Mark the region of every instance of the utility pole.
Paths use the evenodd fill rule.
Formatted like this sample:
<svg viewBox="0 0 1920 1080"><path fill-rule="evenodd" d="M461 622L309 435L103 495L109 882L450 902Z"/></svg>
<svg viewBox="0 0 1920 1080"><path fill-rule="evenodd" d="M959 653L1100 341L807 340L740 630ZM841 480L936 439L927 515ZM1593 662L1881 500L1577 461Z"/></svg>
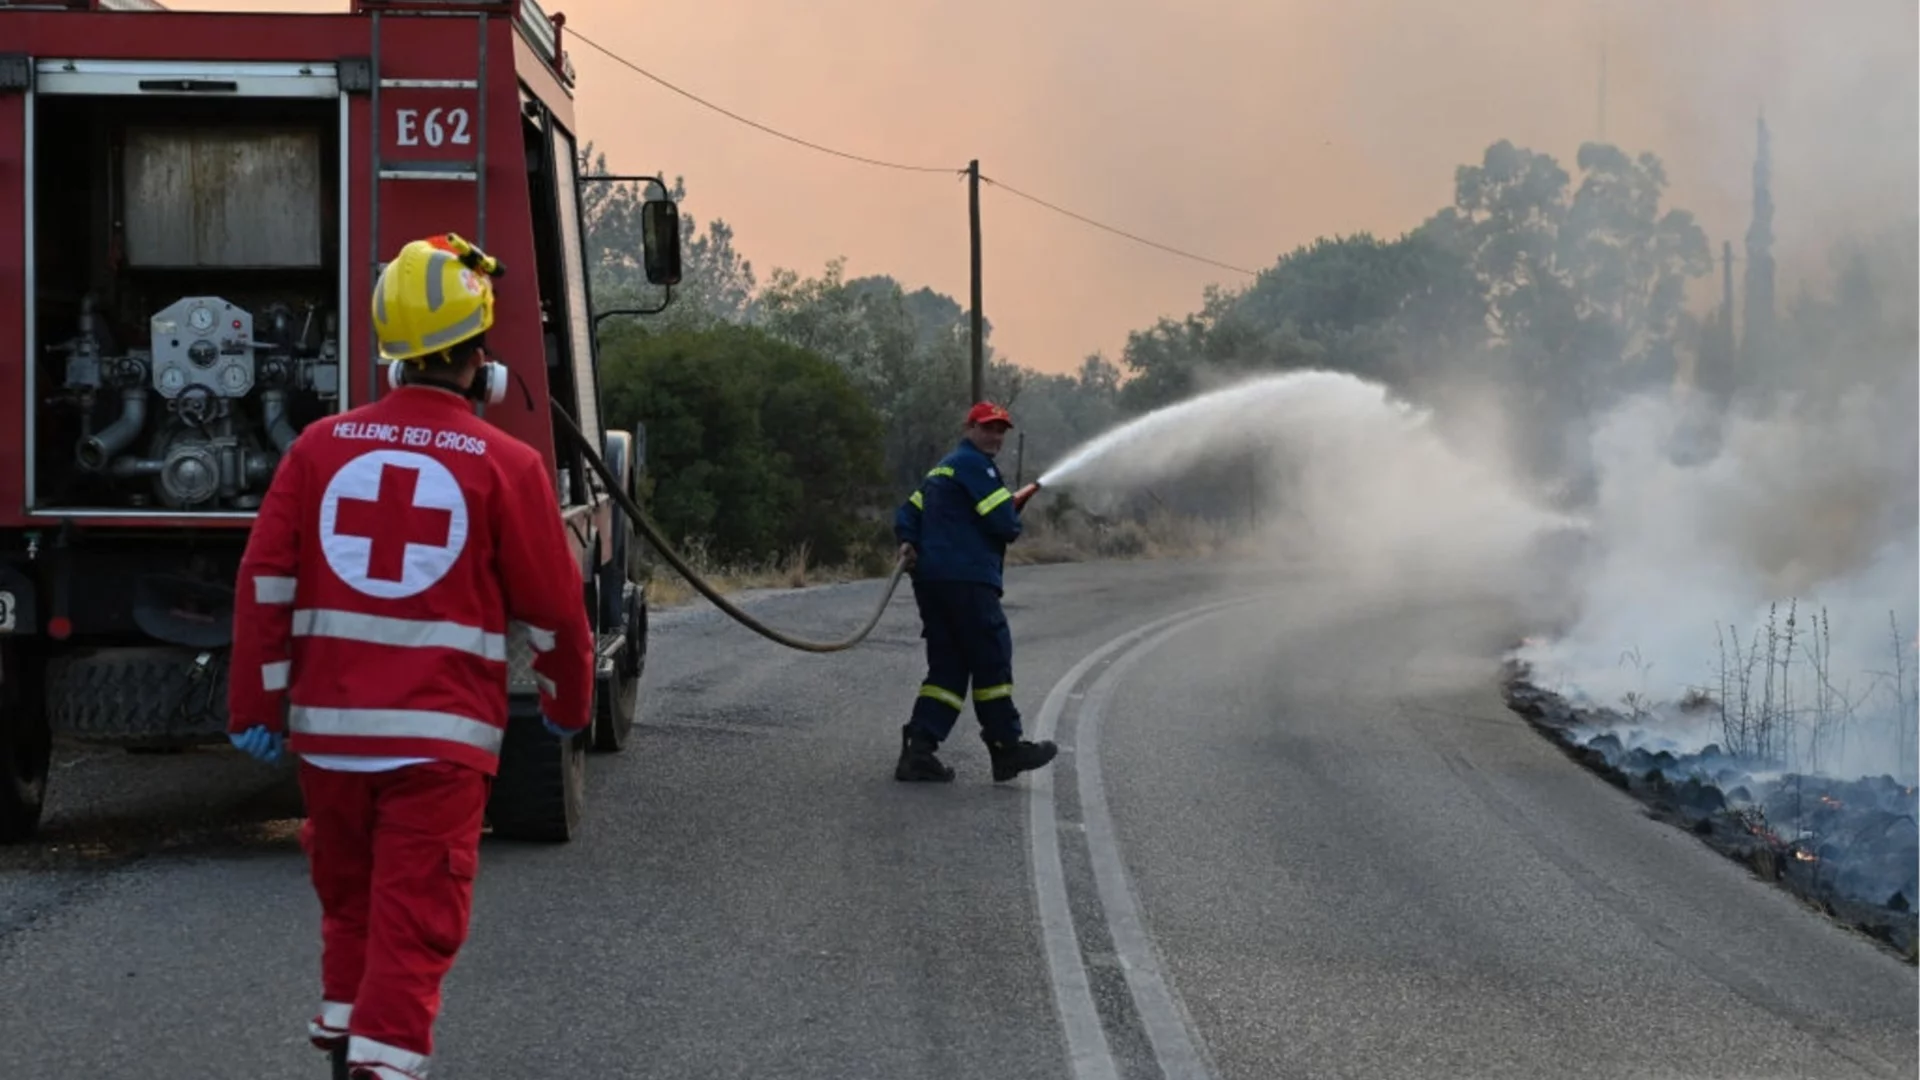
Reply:
<svg viewBox="0 0 1920 1080"><path fill-rule="evenodd" d="M984 399L983 325L982 306L982 258L979 190L980 176L978 159L970 161L968 169L971 263L971 402L977 402Z"/></svg>

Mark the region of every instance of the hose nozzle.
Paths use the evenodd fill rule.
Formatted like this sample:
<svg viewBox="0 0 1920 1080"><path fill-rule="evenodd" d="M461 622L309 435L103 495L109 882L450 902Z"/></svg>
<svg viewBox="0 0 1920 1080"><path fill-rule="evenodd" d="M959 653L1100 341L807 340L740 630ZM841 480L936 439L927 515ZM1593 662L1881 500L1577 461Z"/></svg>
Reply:
<svg viewBox="0 0 1920 1080"><path fill-rule="evenodd" d="M1014 494L1012 502L1016 511L1022 511L1025 505L1040 489L1039 481L1034 481L1027 484Z"/></svg>

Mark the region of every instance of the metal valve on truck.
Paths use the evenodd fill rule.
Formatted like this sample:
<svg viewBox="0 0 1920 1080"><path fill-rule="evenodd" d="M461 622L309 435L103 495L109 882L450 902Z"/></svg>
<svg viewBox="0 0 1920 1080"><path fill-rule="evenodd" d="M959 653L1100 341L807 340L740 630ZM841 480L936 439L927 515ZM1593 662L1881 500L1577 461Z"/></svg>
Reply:
<svg viewBox="0 0 1920 1080"><path fill-rule="evenodd" d="M77 336L54 349L66 355L65 384L53 398L77 411L81 432L73 448L70 470L47 461L50 486L106 488L94 502L136 508L157 505L173 510L245 510L257 507L280 459L297 434L293 413L331 413L339 395L338 330L336 314L309 303L300 312L280 301L263 306L259 316L218 296L183 297L150 316L150 346L115 351L91 295L83 299Z"/></svg>

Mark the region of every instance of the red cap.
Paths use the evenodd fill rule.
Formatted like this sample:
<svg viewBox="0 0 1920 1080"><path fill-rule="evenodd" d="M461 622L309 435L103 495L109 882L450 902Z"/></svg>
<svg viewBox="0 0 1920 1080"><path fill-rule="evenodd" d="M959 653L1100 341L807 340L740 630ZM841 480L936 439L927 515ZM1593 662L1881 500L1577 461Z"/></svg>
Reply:
<svg viewBox="0 0 1920 1080"><path fill-rule="evenodd" d="M967 423L977 425L984 425L997 422L1012 427L1013 422L1009 413L1003 408L995 403L983 401L974 405L967 415Z"/></svg>

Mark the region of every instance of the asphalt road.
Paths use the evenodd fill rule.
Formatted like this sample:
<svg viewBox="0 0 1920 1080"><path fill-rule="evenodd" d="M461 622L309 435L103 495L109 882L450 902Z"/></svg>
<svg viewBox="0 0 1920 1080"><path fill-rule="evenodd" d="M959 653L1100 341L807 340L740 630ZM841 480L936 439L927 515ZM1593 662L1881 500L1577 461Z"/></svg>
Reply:
<svg viewBox="0 0 1920 1080"><path fill-rule="evenodd" d="M902 596L866 646L830 657L786 652L703 608L658 616L639 727L624 755L591 758L588 835L566 847L486 843L470 942L447 985L435 1080L558 1077L1084 1080L1334 1077L1908 1077L1916 1075L1916 971L1759 882L1569 761L1500 705L1493 657L1516 632L1496 606L1462 597L1361 603L1312 573L1239 573L1168 563L1017 569L1008 596L1028 728L1058 735L1066 749L1052 771L993 786L969 716L947 749L955 785L897 785L890 776L899 725L920 675L918 628ZM0 854L0 1077L319 1079L327 1070L302 1033L316 1002L317 912L293 836L299 796L269 770L223 750L162 758L63 750L44 840ZM859 625L876 593L869 583L755 600L779 626L822 637Z"/></svg>

